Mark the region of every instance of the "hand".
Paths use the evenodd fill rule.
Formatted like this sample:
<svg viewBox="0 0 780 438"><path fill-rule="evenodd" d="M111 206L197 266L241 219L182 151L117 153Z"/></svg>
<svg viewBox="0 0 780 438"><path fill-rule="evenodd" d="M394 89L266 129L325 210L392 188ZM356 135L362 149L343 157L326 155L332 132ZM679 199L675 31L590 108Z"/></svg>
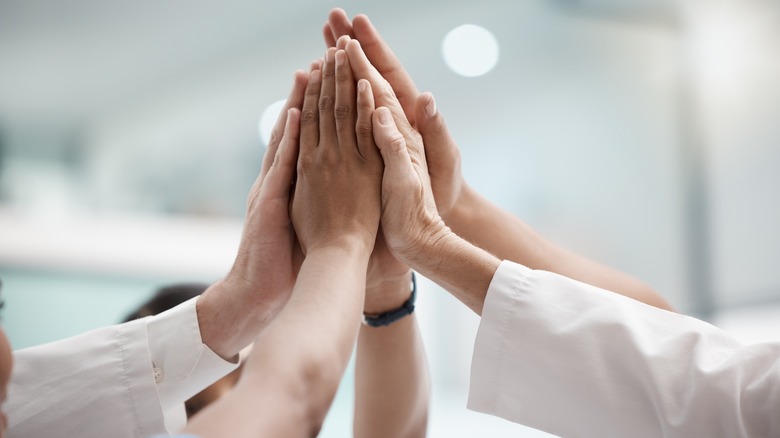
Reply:
<svg viewBox="0 0 780 438"><path fill-rule="evenodd" d="M382 227L387 244L395 256L410 266L417 266L422 258L434 251L438 241L451 233L439 216L434 201L426 166L423 146L419 136L404 135L398 127L391 111L385 107L380 107L375 111L373 120L374 138L381 152L385 167L382 183Z"/></svg>
<svg viewBox="0 0 780 438"><path fill-rule="evenodd" d="M366 283L366 292L364 314L377 314L400 307L408 298L408 286L411 270L393 256L386 244L380 227L369 262ZM361 126L360 132L367 134L358 138L358 142L363 141L369 148L376 149L369 117L367 126ZM336 44L337 50L344 50L350 38L340 38ZM368 96L371 100L367 114L373 113L373 96Z"/></svg>
<svg viewBox="0 0 780 438"><path fill-rule="evenodd" d="M461 156L457 145L449 133L443 119L437 110L435 100L430 93L420 94L410 75L406 72L401 63L370 21L366 15L357 15L351 23L344 10L336 8L330 12L328 21L323 28L323 36L328 46L342 45L351 39L358 39L368 60L391 86L410 124L419 131L425 144L426 154L431 183L437 207L441 216L447 221L455 206L460 201L463 188L466 183L461 172ZM382 106L387 104L377 99L377 104Z"/></svg>
<svg viewBox="0 0 780 438"><path fill-rule="evenodd" d="M302 258L294 243L295 239L289 215L290 189L297 159L300 112L308 77L305 72L296 72L294 85L287 102L273 130L259 175L252 188L248 197L247 213L237 256L231 269L224 279L212 286L202 295L197 304L198 318L203 340L211 349L224 358L230 358L253 340L261 329L276 315L289 298Z"/></svg>
<svg viewBox="0 0 780 438"><path fill-rule="evenodd" d="M383 162L372 142L366 140L370 135L370 115L373 108L370 85L362 80L356 94L354 78L345 52L329 48L321 70L313 70L304 98L301 120L301 146L298 164L298 176L292 206L292 220L302 249L306 253L317 247L344 243L345 239L354 241L371 251L376 237L380 212L380 188Z"/></svg>

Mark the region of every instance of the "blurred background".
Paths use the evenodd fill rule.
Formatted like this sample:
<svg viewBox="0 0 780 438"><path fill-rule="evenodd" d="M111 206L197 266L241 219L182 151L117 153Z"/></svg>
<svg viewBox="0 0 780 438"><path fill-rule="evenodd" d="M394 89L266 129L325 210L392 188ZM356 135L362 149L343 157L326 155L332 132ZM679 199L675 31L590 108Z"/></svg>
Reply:
<svg viewBox="0 0 780 438"><path fill-rule="evenodd" d="M306 67L325 52L320 30L330 8L340 6L352 15L367 12L423 91L431 90L463 152L463 173L478 191L520 217L549 239L638 277L665 295L678 310L713 322L748 342L780 338L780 82L780 3L769 0L710 1L634 0L589 0L328 2L206 1L0 0L0 275L7 304L2 321L15 348L23 348L115 323L159 286L178 281L215 281L229 269L239 241L246 196L260 167L268 121L274 119L291 85L293 70ZM430 436L546 436L540 432L465 410L471 351L479 319L434 284L422 280L418 310L434 379ZM321 436L348 436L351 428L351 376L348 372Z"/></svg>

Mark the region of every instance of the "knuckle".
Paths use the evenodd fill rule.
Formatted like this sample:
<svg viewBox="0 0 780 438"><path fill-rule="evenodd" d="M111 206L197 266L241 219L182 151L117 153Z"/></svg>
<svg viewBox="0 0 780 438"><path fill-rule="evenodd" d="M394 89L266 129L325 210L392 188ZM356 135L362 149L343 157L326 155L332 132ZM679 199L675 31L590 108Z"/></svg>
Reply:
<svg viewBox="0 0 780 438"><path fill-rule="evenodd" d="M320 86L311 84L306 88L305 93L305 95L310 96L318 96L320 93Z"/></svg>
<svg viewBox="0 0 780 438"><path fill-rule="evenodd" d="M370 119L363 119L357 121L355 129L356 129L356 134L359 140L369 140L373 138L373 128Z"/></svg>
<svg viewBox="0 0 780 438"><path fill-rule="evenodd" d="M314 162L313 158L309 153L300 157L297 164L297 172L302 175L308 174L310 169L314 166Z"/></svg>
<svg viewBox="0 0 780 438"><path fill-rule="evenodd" d="M309 125L317 122L318 116L318 112L310 108L306 108L301 112L300 121L301 125Z"/></svg>
<svg viewBox="0 0 780 438"><path fill-rule="evenodd" d="M328 112L333 110L334 105L334 101L333 97L329 96L321 96L318 105L320 111L323 112Z"/></svg>
<svg viewBox="0 0 780 438"><path fill-rule="evenodd" d="M389 135L387 139L387 144L390 150L397 151L404 149L406 147L406 143L404 138L402 134L398 132L394 132Z"/></svg>
<svg viewBox="0 0 780 438"><path fill-rule="evenodd" d="M352 112L352 108L348 105L336 105L334 109L334 116L336 120L344 120L348 119Z"/></svg>
<svg viewBox="0 0 780 438"><path fill-rule="evenodd" d="M397 98L395 91L387 81L383 81L380 87L380 96L385 99L393 101L398 99Z"/></svg>
<svg viewBox="0 0 780 438"><path fill-rule="evenodd" d="M276 129L273 129L270 134L270 136L268 141L268 145L274 145L280 142L281 138L281 137Z"/></svg>

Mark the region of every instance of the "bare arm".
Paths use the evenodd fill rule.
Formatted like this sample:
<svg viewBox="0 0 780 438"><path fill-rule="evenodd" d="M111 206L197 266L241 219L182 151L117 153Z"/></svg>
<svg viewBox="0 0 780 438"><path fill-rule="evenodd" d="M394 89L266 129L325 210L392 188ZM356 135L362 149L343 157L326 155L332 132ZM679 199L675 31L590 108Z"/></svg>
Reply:
<svg viewBox="0 0 780 438"><path fill-rule="evenodd" d="M185 430L203 437L245 437L268 436L301 437L316 436L333 398L351 353L360 320L366 265L370 247L346 242L317 248L308 252L289 302L278 316L256 341L255 346L235 390L196 416Z"/></svg>
<svg viewBox="0 0 780 438"><path fill-rule="evenodd" d="M459 236L481 247L489 250L500 259L515 261L533 269L553 272L604 289L612 291L662 309L672 310L671 305L659 294L646 284L627 274L572 252L544 238L526 223L487 200L467 185L464 185L458 203L445 221Z"/></svg>
<svg viewBox="0 0 780 438"><path fill-rule="evenodd" d="M359 332L356 357L354 434L355 438L368 437L409 438L426 436L430 386L424 348L415 313L384 327L373 327L362 325ZM384 309L389 310L398 308L409 296L409 270L407 274L399 279L387 281L366 290L366 307L375 309L366 313L381 313L381 307L371 306L368 300L377 295L389 297L398 296L398 303Z"/></svg>
<svg viewBox="0 0 780 438"><path fill-rule="evenodd" d="M293 242L293 232L287 212L289 195L286 191L262 190L280 146L290 108L301 109L309 74L299 71L294 74L294 83L285 107L275 125L263 161L261 171L248 196L246 217L238 254L230 271L224 278L207 289L197 301L196 309L202 340L213 351L226 359L234 358L239 351L251 343L287 302L295 280L295 274L300 265L300 254ZM293 160L297 153L297 146L290 147ZM277 167L285 164L279 162L281 158L276 161ZM276 172L277 181L281 172L278 168Z"/></svg>
<svg viewBox="0 0 780 438"><path fill-rule="evenodd" d="M415 313L385 327L372 327L362 324L359 332L356 355L354 437L390 438L421 437L426 436L429 400L429 379L425 353ZM380 231L377 237L369 262L366 280L364 314L375 315L400 308L410 296L410 284L411 270L391 254ZM373 137L371 116L374 110L374 98L367 89L360 101L356 122L357 141L362 150L377 150ZM336 49L345 49L346 41L342 39ZM362 84L370 88L365 80Z"/></svg>
<svg viewBox="0 0 780 438"><path fill-rule="evenodd" d="M297 238L306 257L289 301L275 320L261 333L235 390L194 418L186 430L204 437L245 437L268 436L303 437L316 435L329 408L350 356L357 334L363 306L367 265L376 237L380 211L381 158L376 150L361 149L355 138L355 107L371 90L368 86L357 95L346 54L333 49L328 51L322 70L313 70L306 90L300 118L294 109L290 113L278 167L274 162L262 189L275 190L278 195L289 194L295 160L293 151L298 143L298 123L300 119L300 148L291 218Z"/></svg>
<svg viewBox="0 0 780 438"><path fill-rule="evenodd" d="M530 226L484 198L470 188L461 173L460 153L456 143L449 133L443 118L437 109L433 96L428 93L420 94L411 78L366 15L358 15L351 21L342 9L333 9L323 31L327 43L335 42L344 35L359 40L368 60L379 74L394 90L399 105L411 125L419 131L424 141L428 170L437 208L443 220L457 234L501 258L514 261L535 269L546 270L628 296L663 309L672 309L665 299L647 285L626 274L564 249L536 233ZM398 113L389 102L379 99L377 105L388 107L398 119Z"/></svg>

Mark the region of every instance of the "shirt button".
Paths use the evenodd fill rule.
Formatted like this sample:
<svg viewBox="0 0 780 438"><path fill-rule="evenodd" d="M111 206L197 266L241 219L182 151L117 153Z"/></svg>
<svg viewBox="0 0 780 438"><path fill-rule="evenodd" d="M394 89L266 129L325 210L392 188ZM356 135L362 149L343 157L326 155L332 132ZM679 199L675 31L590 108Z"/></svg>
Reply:
<svg viewBox="0 0 780 438"><path fill-rule="evenodd" d="M154 364L153 365L153 371L155 379L155 381L158 385L163 380L164 376L163 370Z"/></svg>

